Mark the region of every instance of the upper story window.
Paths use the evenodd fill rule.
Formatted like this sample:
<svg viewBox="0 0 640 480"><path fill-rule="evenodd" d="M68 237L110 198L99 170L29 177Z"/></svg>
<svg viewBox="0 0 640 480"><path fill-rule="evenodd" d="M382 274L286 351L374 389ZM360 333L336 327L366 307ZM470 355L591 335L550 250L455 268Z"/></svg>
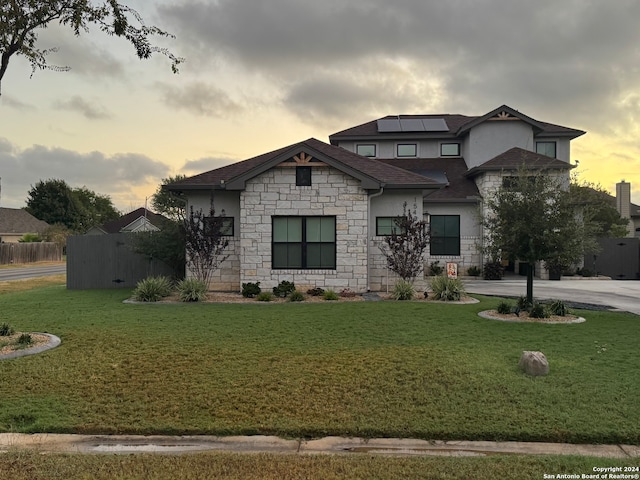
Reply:
<svg viewBox="0 0 640 480"><path fill-rule="evenodd" d="M356 153L359 155L367 157L376 157L376 145L374 144L360 144L356 145Z"/></svg>
<svg viewBox="0 0 640 480"><path fill-rule="evenodd" d="M460 156L460 144L458 143L442 143L440 146L440 156Z"/></svg>
<svg viewBox="0 0 640 480"><path fill-rule="evenodd" d="M397 157L416 157L417 155L417 145L415 144L398 144L397 147Z"/></svg>
<svg viewBox="0 0 640 480"><path fill-rule="evenodd" d="M548 140L544 142L536 142L536 153L550 157L556 158L556 142L554 141L549 142Z"/></svg>
<svg viewBox="0 0 640 480"><path fill-rule="evenodd" d="M296 169L296 186L312 186L312 167L308 166L297 166Z"/></svg>

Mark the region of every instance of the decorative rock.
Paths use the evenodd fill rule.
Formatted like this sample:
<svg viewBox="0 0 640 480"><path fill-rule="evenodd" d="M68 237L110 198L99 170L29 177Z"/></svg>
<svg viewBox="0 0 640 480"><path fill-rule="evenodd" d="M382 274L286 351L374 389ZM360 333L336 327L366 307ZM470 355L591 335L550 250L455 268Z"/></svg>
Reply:
<svg viewBox="0 0 640 480"><path fill-rule="evenodd" d="M543 376L549 374L549 364L544 353L537 351L523 351L519 363L519 367L527 374L533 376Z"/></svg>

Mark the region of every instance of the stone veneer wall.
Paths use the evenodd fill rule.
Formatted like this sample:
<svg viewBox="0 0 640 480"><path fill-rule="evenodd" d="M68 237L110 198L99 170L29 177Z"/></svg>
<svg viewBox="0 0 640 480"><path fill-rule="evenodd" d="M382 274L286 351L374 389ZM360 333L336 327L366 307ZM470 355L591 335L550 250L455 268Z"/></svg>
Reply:
<svg viewBox="0 0 640 480"><path fill-rule="evenodd" d="M331 167L313 167L312 186L296 186L295 168L285 167L276 167L248 181L245 189L240 196L240 282L261 282L262 289L269 289L284 280L293 281L300 290L312 287L338 290L348 288L357 292L367 291L367 219L368 199L367 192L360 187L359 181ZM273 215L289 215L293 216L324 215L336 217L336 247L337 253L336 270L275 270L271 268L272 244L272 219Z"/></svg>

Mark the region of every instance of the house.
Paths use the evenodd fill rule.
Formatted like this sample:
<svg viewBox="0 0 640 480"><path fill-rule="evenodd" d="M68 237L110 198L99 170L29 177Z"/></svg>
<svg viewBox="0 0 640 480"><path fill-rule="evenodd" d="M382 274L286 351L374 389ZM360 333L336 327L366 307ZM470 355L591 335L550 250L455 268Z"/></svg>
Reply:
<svg viewBox="0 0 640 480"><path fill-rule="evenodd" d="M42 234L49 224L36 218L25 210L21 209L6 208L0 207L0 242L5 243L13 243L17 242L26 234Z"/></svg>
<svg viewBox="0 0 640 480"><path fill-rule="evenodd" d="M627 237L635 237L640 238L640 206L639 206L630 202L631 184L623 180L616 184L616 197L611 199L615 202L616 208L622 217L629 219Z"/></svg>
<svg viewBox="0 0 640 480"><path fill-rule="evenodd" d="M405 204L430 223L431 239L425 262L455 262L462 273L470 267L482 265L482 236L478 220L483 197L509 179L524 164L526 168L551 170L568 181L570 168L570 141L586 132L535 120L505 105L482 116L446 115L410 115L386 116L330 135L330 145L313 138L247 160L216 169L167 185L168 190L183 193L188 206L207 212L212 201L229 237L230 256L216 273L210 288L222 290L239 290L242 282L259 282L268 289L283 280L293 281L299 286L314 286L336 289L348 288L355 291L384 290L397 280L388 270L379 246L394 226L393 219L402 213ZM424 287L424 279L417 279L417 287Z"/></svg>
<svg viewBox="0 0 640 480"><path fill-rule="evenodd" d="M114 220L107 222L102 225L93 227L86 232L86 235L100 235L118 233L132 233L148 231L160 231L162 222L168 220L163 216L152 212L144 208L139 208Z"/></svg>

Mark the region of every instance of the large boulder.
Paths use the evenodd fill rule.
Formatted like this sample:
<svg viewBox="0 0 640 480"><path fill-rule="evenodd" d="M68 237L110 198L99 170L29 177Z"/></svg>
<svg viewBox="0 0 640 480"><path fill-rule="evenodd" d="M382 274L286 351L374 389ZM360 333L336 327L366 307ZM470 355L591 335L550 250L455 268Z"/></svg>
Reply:
<svg viewBox="0 0 640 480"><path fill-rule="evenodd" d="M542 352L536 351L523 351L519 361L519 367L527 374L531 376L543 376L549 374L549 364L547 358Z"/></svg>

